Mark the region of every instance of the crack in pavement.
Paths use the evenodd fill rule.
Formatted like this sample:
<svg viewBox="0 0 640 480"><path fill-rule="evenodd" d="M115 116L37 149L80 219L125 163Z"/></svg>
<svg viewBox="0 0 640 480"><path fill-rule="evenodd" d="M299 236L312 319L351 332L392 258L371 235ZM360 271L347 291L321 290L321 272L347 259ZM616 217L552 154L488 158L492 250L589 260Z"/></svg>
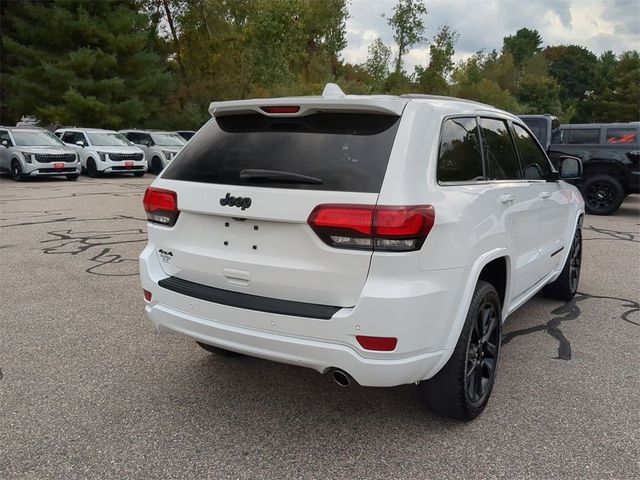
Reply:
<svg viewBox="0 0 640 480"><path fill-rule="evenodd" d="M565 336L560 327L563 322L575 320L579 318L581 311L577 303L590 299L605 299L623 302L621 306L627 309L620 315L620 319L634 326L640 326L640 323L634 321L630 319L630 315L636 312L640 311L640 303L632 300L618 297L594 295L578 292L572 300L554 309L550 312L554 317L544 324L535 325L535 326L507 333L502 337L502 345L508 344L515 338L537 332L545 332L558 341L558 346L556 359L565 360L571 360L572 351L569 339Z"/></svg>

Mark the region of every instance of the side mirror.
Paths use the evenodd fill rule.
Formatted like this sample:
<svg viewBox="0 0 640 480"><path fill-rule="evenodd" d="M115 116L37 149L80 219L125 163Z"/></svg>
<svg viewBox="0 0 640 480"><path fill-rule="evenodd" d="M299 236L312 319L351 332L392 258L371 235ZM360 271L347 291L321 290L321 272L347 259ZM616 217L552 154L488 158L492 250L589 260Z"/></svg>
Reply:
<svg viewBox="0 0 640 480"><path fill-rule="evenodd" d="M76 145L80 147L85 147L84 141L80 141L82 140L75 142Z"/></svg>
<svg viewBox="0 0 640 480"><path fill-rule="evenodd" d="M560 157L559 172L560 179L565 180L573 180L581 178L583 174L583 170L582 163L580 159L576 157L564 156Z"/></svg>
<svg viewBox="0 0 640 480"><path fill-rule="evenodd" d="M8 148L9 146L9 144L7 140L3 140L0 142L3 147Z"/></svg>

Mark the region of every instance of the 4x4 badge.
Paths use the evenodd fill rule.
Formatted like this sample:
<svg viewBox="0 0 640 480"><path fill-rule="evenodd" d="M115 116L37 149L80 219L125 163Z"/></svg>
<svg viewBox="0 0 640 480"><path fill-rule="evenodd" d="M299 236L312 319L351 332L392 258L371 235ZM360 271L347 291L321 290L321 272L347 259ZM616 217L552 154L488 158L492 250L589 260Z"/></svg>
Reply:
<svg viewBox="0 0 640 480"><path fill-rule="evenodd" d="M230 195L230 193L227 193L226 196L220 199L220 205L223 206L239 207L242 211L251 206L252 201L250 197L235 197Z"/></svg>

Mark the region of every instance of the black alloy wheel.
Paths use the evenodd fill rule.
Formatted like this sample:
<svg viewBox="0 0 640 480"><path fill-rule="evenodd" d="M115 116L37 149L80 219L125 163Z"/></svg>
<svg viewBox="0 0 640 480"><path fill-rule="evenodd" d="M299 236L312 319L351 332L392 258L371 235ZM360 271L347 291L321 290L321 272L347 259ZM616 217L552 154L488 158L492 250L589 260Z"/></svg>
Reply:
<svg viewBox="0 0 640 480"><path fill-rule="evenodd" d="M582 254L582 246L581 231L578 227L574 236L569 258L569 282L570 290L574 296L577 291L580 277Z"/></svg>
<svg viewBox="0 0 640 480"><path fill-rule="evenodd" d="M18 182L22 181L24 178L22 171L22 169L20 163L16 160L14 160L11 165L11 173L13 180L14 180Z"/></svg>
<svg viewBox="0 0 640 480"><path fill-rule="evenodd" d="M98 177L99 173L94 159L90 157L87 161L87 168L86 166L87 173L89 177L94 178Z"/></svg>
<svg viewBox="0 0 640 480"><path fill-rule="evenodd" d="M582 219L578 224L571 243L569 253L559 277L551 283L545 286L542 291L545 296L566 302L572 300L578 289L579 282L582 263Z"/></svg>
<svg viewBox="0 0 640 480"><path fill-rule="evenodd" d="M475 322L472 328L467 351L465 379L466 391L471 405L475 407L479 406L485 401L496 372L497 358L500 340L500 330L498 326L499 321L498 314L493 303L488 301L478 308Z"/></svg>
<svg viewBox="0 0 640 480"><path fill-rule="evenodd" d="M431 378L418 384L418 394L424 406L433 413L466 421L472 420L482 413L490 398L497 372L501 340L501 299L494 286L486 281L478 280L463 327L453 352L446 364Z"/></svg>
<svg viewBox="0 0 640 480"><path fill-rule="evenodd" d="M151 171L154 175L158 175L162 172L163 168L162 162L160 158L158 157L153 157L151 164Z"/></svg>
<svg viewBox="0 0 640 480"><path fill-rule="evenodd" d="M625 194L623 186L615 177L605 174L597 174L586 179L583 185L582 192L585 201L587 213L601 215L607 215L618 209L624 198Z"/></svg>

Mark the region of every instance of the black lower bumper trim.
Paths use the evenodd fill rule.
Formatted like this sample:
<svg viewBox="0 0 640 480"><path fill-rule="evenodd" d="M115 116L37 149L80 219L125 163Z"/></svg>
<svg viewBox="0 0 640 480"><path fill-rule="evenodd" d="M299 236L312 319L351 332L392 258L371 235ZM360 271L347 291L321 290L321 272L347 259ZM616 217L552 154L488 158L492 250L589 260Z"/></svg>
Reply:
<svg viewBox="0 0 640 480"><path fill-rule="evenodd" d="M223 305L252 310L284 315L320 319L330 319L341 307L299 302L265 297L230 291L207 286L174 277L168 277L158 282L159 286L165 289L191 297Z"/></svg>

